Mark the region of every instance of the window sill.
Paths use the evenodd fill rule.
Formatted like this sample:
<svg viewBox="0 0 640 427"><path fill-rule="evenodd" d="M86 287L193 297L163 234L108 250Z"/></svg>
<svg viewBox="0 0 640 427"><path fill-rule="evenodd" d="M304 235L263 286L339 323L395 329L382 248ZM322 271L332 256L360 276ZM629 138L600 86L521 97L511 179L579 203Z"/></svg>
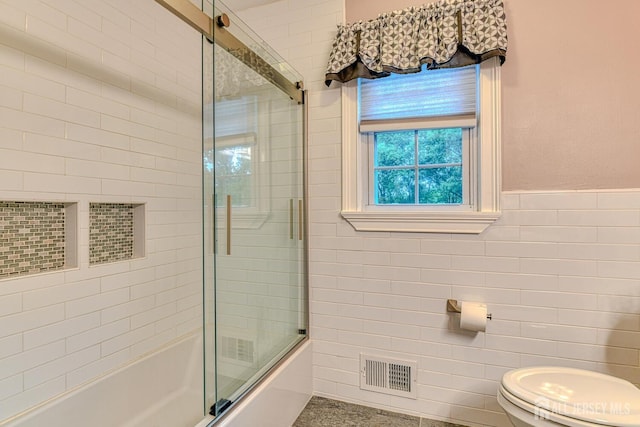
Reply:
<svg viewBox="0 0 640 427"><path fill-rule="evenodd" d="M502 215L498 212L379 212L342 211L341 215L358 231L414 232L433 233L480 234Z"/></svg>

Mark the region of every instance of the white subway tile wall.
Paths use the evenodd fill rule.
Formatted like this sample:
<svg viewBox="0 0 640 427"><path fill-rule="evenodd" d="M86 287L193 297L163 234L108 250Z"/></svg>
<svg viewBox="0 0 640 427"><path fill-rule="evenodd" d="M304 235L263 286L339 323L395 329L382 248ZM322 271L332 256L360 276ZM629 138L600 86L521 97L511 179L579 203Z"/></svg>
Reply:
<svg viewBox="0 0 640 427"><path fill-rule="evenodd" d="M550 364L590 369L624 377L640 385L640 190L507 193L502 196L503 218L481 235L357 233L339 216L341 201L341 105L339 85L324 87L324 70L337 24L343 20L342 0L286 0L244 11L240 16L304 75L309 94L310 294L315 394L436 419L449 420L468 425L510 426L495 397L501 376L507 370L523 366ZM418 400L414 400L359 390L359 353L418 360ZM486 302L493 315L485 333L475 334L458 330L455 318L445 312L446 298Z"/></svg>
<svg viewBox="0 0 640 427"><path fill-rule="evenodd" d="M51 2L0 0L0 201L27 201L51 200L78 204L78 268L21 277L3 277L0 281L0 421L29 408L159 348L175 338L202 327L201 254L201 36L153 1L97 0ZM107 264L89 265L89 205L93 203L145 204L146 256Z"/></svg>

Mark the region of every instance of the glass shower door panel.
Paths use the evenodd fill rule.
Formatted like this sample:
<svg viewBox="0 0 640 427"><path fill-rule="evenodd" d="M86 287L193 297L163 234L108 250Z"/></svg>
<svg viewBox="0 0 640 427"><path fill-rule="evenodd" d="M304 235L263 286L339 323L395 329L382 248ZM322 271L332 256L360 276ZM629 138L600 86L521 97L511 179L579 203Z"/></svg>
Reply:
<svg viewBox="0 0 640 427"><path fill-rule="evenodd" d="M301 176L302 107L254 71L221 48L215 47L215 118L213 158L216 229L215 285L216 374L218 406L235 400L300 339L301 317L300 230L299 219Z"/></svg>

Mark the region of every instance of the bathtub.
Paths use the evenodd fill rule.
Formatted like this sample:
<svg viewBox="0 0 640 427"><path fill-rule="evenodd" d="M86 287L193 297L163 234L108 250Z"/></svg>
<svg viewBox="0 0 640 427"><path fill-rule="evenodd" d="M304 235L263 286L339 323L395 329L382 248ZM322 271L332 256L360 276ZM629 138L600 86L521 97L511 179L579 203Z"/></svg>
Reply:
<svg viewBox="0 0 640 427"><path fill-rule="evenodd" d="M214 418L203 413L203 367L202 332L200 331L172 343L161 350L65 394L33 409L0 423L0 427L74 427L78 426L107 427L202 427L211 426ZM263 427L280 427L291 425L311 397L312 392L311 359L311 344L308 340L295 351L265 380L223 417L215 422L215 427L227 427L259 425Z"/></svg>
<svg viewBox="0 0 640 427"><path fill-rule="evenodd" d="M213 424L213 427L242 427L249 426L272 427L280 427L291 426L310 399L312 394L312 355L311 342L307 340L288 356L273 372L234 407ZM208 425L204 422L196 427L204 427Z"/></svg>
<svg viewBox="0 0 640 427"><path fill-rule="evenodd" d="M163 349L148 356L143 357L128 365L11 419L0 423L0 427L69 427L74 426L109 427L185 427L197 425L203 419L203 377L202 332L200 331L170 343Z"/></svg>

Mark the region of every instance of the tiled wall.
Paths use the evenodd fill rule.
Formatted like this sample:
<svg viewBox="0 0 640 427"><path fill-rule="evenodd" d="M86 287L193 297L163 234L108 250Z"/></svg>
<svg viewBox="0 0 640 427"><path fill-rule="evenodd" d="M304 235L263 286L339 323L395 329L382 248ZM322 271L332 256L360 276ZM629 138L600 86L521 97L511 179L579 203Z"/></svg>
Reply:
<svg viewBox="0 0 640 427"><path fill-rule="evenodd" d="M63 203L41 202L22 202L0 201L0 279L12 276L38 273L63 268L65 264L65 207Z"/></svg>
<svg viewBox="0 0 640 427"><path fill-rule="evenodd" d="M314 386L315 394L468 425L510 426L495 399L498 383L504 371L521 366L552 364L604 371L640 383L640 190L620 191L515 192L503 194L503 218L481 235L357 233L338 215L341 203L341 110L338 84L325 89L322 80L336 20L341 20L342 1L286 0L247 11L241 16L305 76L305 86L310 89L310 157L311 335L313 342ZM418 400L407 399L359 390L359 356L360 352L418 360ZM493 316L486 333L475 334L457 330L456 319L445 313L446 298L486 302ZM282 25L269 27L269 16L277 17Z"/></svg>
<svg viewBox="0 0 640 427"><path fill-rule="evenodd" d="M326 221L316 224L312 264L312 306L316 389L317 393L475 425L509 426L495 400L499 380L506 370L523 366L550 364L590 369L617 375L640 384L640 191L606 192L504 193L502 219L480 236L404 234L358 234L341 221ZM364 352L418 360L418 401L409 401L358 390L358 353ZM446 298L485 302L493 316L485 333L475 334L458 330L456 317L445 313Z"/></svg>
<svg viewBox="0 0 640 427"><path fill-rule="evenodd" d="M201 251L201 36L153 1L101 0L40 2L36 1L0 0L0 200L53 200L77 204L77 267L63 271L0 279L0 421L103 374L200 327L202 310ZM144 204L146 221L146 256L113 263L89 265L89 203Z"/></svg>
<svg viewBox="0 0 640 427"><path fill-rule="evenodd" d="M133 258L134 240L134 204L106 203L90 203L89 210L89 264L96 264L119 261Z"/></svg>

